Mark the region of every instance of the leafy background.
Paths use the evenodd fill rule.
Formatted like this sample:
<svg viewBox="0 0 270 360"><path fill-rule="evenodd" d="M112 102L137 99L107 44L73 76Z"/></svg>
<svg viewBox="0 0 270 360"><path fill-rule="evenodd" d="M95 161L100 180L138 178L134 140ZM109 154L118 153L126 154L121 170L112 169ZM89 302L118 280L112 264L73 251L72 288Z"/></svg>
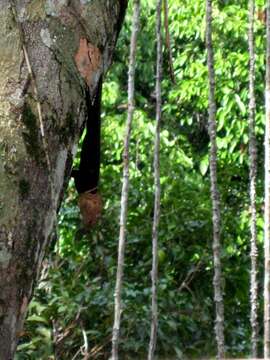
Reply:
<svg viewBox="0 0 270 360"><path fill-rule="evenodd" d="M159 236L159 323L157 352L160 359L169 357L176 359L215 355L213 291L212 286L213 267L211 243L212 235L208 159L209 138L207 132L207 77L204 17L204 0L169 0L169 14L173 59L176 83L172 83L169 76L168 51L164 48L164 76L162 84L163 107L161 139L161 220ZM92 359L108 359L110 352L110 338L113 320L113 297L116 269L122 166L123 139L127 105L127 73L132 10L131 4L121 33L113 65L105 80L103 95L102 124L102 151L101 188L104 205L102 221L88 234L83 233L77 206L77 195L71 179L59 217L58 240L45 259L42 275L29 309L25 330L21 335L16 359L79 359L86 334ZM247 115L248 93L247 1L217 0L214 4L214 36L217 88L218 120L218 173L222 204L222 259L224 278L225 324L226 349L228 356L242 357L250 354L249 293L249 250L248 147L248 130ZM144 359L148 345L150 328L150 310L151 232L153 212L153 145L155 114L155 1L142 0L141 28L139 38L136 73L136 108L131 142L130 187L121 338L121 359ZM264 84L265 24L259 20L259 11L263 10L263 0L258 0L256 14L256 129L258 145L258 215L260 282L260 294L262 294L263 180ZM261 334L262 332L262 305L260 307Z"/></svg>

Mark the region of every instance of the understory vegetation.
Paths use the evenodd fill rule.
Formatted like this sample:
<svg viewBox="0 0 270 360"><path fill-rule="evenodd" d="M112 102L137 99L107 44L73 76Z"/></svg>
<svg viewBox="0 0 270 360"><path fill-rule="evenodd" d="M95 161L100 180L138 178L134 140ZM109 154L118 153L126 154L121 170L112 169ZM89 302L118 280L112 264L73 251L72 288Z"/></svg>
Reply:
<svg viewBox="0 0 270 360"><path fill-rule="evenodd" d="M170 78L168 49L164 46L162 93L163 104L161 138L161 214L159 234L159 281L158 290L159 324L157 344L157 353L160 359L170 358L177 359L213 356L215 352L214 320L211 199L210 195L208 116L208 87L205 42L205 0L169 0L169 27L171 37L175 83ZM104 207L101 222L87 234L82 228L73 179L69 184L59 216L57 237L46 257L39 284L29 308L25 329L20 338L16 359L81 359L86 344L91 359L109 359L113 318L113 296L116 272L122 168L123 141L127 106L127 73L131 27L131 5L118 42L113 64L106 77L103 88L102 115L102 162L100 188ZM216 81L218 164L218 182L221 199L221 227L226 353L232 357L243 357L250 354L250 306L249 302L250 262L250 216L248 186L249 180L248 141L248 12L247 1L218 0L213 3L213 23ZM142 4L141 27L138 40L135 99L136 103L130 149L130 183L124 282L122 295L123 303L120 349L121 359L145 359L150 335L151 273L152 252L151 239L154 197L153 190L153 144L155 125L155 2L143 0ZM265 50L265 26L262 16L264 1L258 0L256 4L255 40L256 50L256 131L258 150L257 219L259 256L259 293L263 292L263 162ZM262 295L259 316L262 325Z"/></svg>

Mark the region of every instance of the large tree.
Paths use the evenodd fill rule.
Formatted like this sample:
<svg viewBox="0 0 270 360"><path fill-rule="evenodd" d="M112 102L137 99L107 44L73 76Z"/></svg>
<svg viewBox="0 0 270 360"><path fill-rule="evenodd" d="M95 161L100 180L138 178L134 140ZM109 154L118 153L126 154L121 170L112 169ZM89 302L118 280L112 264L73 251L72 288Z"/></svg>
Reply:
<svg viewBox="0 0 270 360"><path fill-rule="evenodd" d="M100 78L110 65L113 51L126 7L127 0L36 0L32 1L1 0L0 7L0 197L0 359L12 359L16 349L17 339L22 328L25 315L39 272L44 253L53 233L54 225L65 185L69 177L76 146L88 113L89 103L95 94Z"/></svg>

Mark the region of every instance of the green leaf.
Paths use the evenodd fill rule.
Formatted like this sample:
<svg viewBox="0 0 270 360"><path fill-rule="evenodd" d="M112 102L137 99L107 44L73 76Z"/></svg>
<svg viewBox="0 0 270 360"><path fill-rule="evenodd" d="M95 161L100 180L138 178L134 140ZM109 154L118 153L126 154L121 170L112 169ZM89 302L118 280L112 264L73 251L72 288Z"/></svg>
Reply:
<svg viewBox="0 0 270 360"><path fill-rule="evenodd" d="M199 167L200 171L203 176L207 173L209 165L209 162L208 155L204 157L200 163Z"/></svg>
<svg viewBox="0 0 270 360"><path fill-rule="evenodd" d="M235 99L238 106L243 116L244 115L246 114L246 107L244 103L242 101L239 95L237 94L235 94Z"/></svg>
<svg viewBox="0 0 270 360"><path fill-rule="evenodd" d="M30 316L27 319L28 321L33 322L37 322L41 323L48 324L47 320L44 318L40 316L34 314Z"/></svg>

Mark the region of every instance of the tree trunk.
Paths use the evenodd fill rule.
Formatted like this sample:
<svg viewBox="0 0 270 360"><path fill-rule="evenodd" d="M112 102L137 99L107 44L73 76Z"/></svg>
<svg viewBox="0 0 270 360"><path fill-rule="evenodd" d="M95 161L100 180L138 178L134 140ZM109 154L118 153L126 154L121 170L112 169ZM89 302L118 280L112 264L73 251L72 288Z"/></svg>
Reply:
<svg viewBox="0 0 270 360"><path fill-rule="evenodd" d="M0 274L0 359L8 360L13 359L19 334L22 328L25 315L39 272L43 256L50 239L56 219L56 213L61 201L64 185L68 180L77 143L87 116L88 93L94 96L100 77L108 68L126 7L126 0L70 0L60 0L12 1L2 0L0 4L0 154Z"/></svg>
<svg viewBox="0 0 270 360"><path fill-rule="evenodd" d="M254 39L254 11L255 7L254 0L249 0L249 29L248 33L249 53L249 163L249 183L250 207L251 211L250 228L251 235L250 244L251 273L250 280L250 299L251 309L250 318L252 334L251 335L252 355L255 359L258 355L258 343L259 339L258 334L259 329L258 318L258 300L257 259L258 255L257 244L257 231L256 220L257 216L256 211L256 188L257 166L257 151L255 129L255 112L256 108L255 99L255 62Z"/></svg>
<svg viewBox="0 0 270 360"><path fill-rule="evenodd" d="M129 67L128 78L128 109L125 135L124 140L123 165L123 180L121 198L120 223L118 250L118 256L116 280L114 299L114 319L112 339L112 360L118 360L119 356L118 350L119 345L121 318L121 295L123 283L124 269L125 244L126 240L126 227L128 211L128 201L129 179L129 148L135 104L134 98L135 94L135 77L136 59L137 41L140 24L140 0L133 0L133 10L132 31L130 47Z"/></svg>
<svg viewBox="0 0 270 360"><path fill-rule="evenodd" d="M168 0L164 0L163 2L164 6L164 23L166 38L166 46L168 54L169 71L171 80L175 85L176 82L174 72L173 62L173 58L172 51L170 35L169 26L169 17Z"/></svg>
<svg viewBox="0 0 270 360"><path fill-rule="evenodd" d="M267 39L266 62L266 78L265 101L266 114L265 133L265 193L264 216L264 248L265 264L264 287L264 358L269 359L270 357L270 0L267 0L267 18L266 22L267 32Z"/></svg>
<svg viewBox="0 0 270 360"><path fill-rule="evenodd" d="M221 278L222 274L221 267L221 255L220 232L220 199L217 182L217 155L216 132L216 112L215 89L215 81L214 58L212 40L212 0L206 0L206 35L207 57L209 84L209 126L208 124L210 140L210 168L211 188L212 210L213 236L213 244L214 276L213 280L214 290L214 298L216 310L215 330L218 354L217 358L220 359L224 358L225 353L224 342L224 312L223 295Z"/></svg>
<svg viewBox="0 0 270 360"><path fill-rule="evenodd" d="M156 28L157 50L156 73L156 125L155 130L154 153L154 185L155 191L153 224L152 229L152 268L151 272L152 288L151 293L152 293L151 316L151 329L148 353L148 360L153 360L155 353L157 340L158 322L158 244L158 234L160 218L160 199L161 195L160 176L160 133L162 110L162 96L161 92L162 72L162 64L163 60L162 55L162 33L161 29L162 23L161 19L162 15L162 0L156 0Z"/></svg>

